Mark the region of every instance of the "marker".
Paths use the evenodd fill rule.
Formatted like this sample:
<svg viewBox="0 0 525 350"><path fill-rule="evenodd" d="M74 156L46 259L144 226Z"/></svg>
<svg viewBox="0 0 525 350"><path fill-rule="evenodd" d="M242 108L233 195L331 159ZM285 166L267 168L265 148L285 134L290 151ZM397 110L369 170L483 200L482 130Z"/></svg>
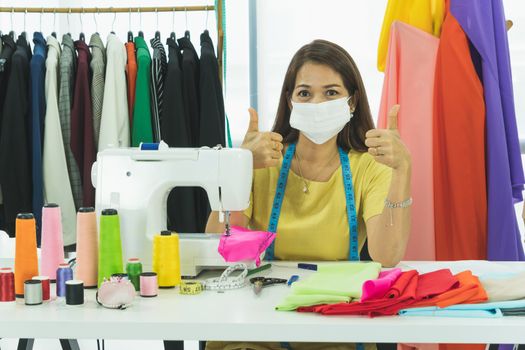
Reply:
<svg viewBox="0 0 525 350"><path fill-rule="evenodd" d="M289 280L288 279L287 285L290 286L299 279L299 276L297 275L292 275Z"/></svg>
<svg viewBox="0 0 525 350"><path fill-rule="evenodd" d="M256 273L266 270L270 268L271 268L271 263L267 263L267 264L262 265L256 268L252 269L248 271L247 276L249 276Z"/></svg>
<svg viewBox="0 0 525 350"><path fill-rule="evenodd" d="M302 263L298 263L297 267L301 269L303 269L317 271L317 265L315 264Z"/></svg>

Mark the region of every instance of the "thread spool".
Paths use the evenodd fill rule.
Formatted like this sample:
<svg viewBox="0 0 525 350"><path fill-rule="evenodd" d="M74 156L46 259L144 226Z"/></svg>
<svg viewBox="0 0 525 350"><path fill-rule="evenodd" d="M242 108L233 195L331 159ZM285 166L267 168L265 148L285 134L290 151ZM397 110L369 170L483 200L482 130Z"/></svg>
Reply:
<svg viewBox="0 0 525 350"><path fill-rule="evenodd" d="M139 259L137 258L129 258L126 267L126 271L128 275L129 279L132 283L133 284L136 291L140 291L140 276L142 272L142 265Z"/></svg>
<svg viewBox="0 0 525 350"><path fill-rule="evenodd" d="M157 274L153 272L143 272L140 276L140 295L143 297L156 297L158 293L158 285Z"/></svg>
<svg viewBox="0 0 525 350"><path fill-rule="evenodd" d="M11 268L0 268L0 302L8 302L15 301L15 281L14 274Z"/></svg>
<svg viewBox="0 0 525 350"><path fill-rule="evenodd" d="M47 276L36 276L31 279L36 280L37 280L41 281L42 291L42 297L43 301L46 301L50 299L50 278ZM55 273L56 275L56 270Z"/></svg>
<svg viewBox="0 0 525 350"><path fill-rule="evenodd" d="M37 280L31 280L24 281L24 301L26 305L38 305L42 304L43 300L42 295L42 285L41 281Z"/></svg>
<svg viewBox="0 0 525 350"><path fill-rule="evenodd" d="M158 277L158 286L161 288L172 288L179 285L181 282L180 266L179 243L179 238L177 234L173 234L169 231L162 231L160 235L155 235L153 241L153 257L152 266L153 271L157 273Z"/></svg>
<svg viewBox="0 0 525 350"><path fill-rule="evenodd" d="M56 272L59 264L64 262L63 234L61 216L61 209L56 203L48 203L42 208L41 253L41 272L42 274L50 277L51 281L56 282Z"/></svg>
<svg viewBox="0 0 525 350"><path fill-rule="evenodd" d="M76 268L76 274L77 278L84 281L84 288L96 288L98 281L98 242L97 225L95 209L92 207L81 207L77 214L77 245Z"/></svg>
<svg viewBox="0 0 525 350"><path fill-rule="evenodd" d="M39 274L38 271L37 248L36 235L36 224L34 216L32 213L21 213L17 215L15 226L16 237L15 242L15 295L20 298L24 297L24 282Z"/></svg>
<svg viewBox="0 0 525 350"><path fill-rule="evenodd" d="M104 278L109 279L113 273L122 273L123 271L122 248L121 243L119 218L117 210L113 209L104 209L100 218L100 242L99 253L98 276L98 287L103 282Z"/></svg>
<svg viewBox="0 0 525 350"><path fill-rule="evenodd" d="M80 305L84 304L84 286L83 281L79 280L68 280L65 284L66 292L65 297L66 295L66 305Z"/></svg>
<svg viewBox="0 0 525 350"><path fill-rule="evenodd" d="M68 264L64 263L60 264L56 274L57 274L56 287L56 293L57 297L64 297L66 293L66 281L72 280L73 278L73 274L72 270Z"/></svg>

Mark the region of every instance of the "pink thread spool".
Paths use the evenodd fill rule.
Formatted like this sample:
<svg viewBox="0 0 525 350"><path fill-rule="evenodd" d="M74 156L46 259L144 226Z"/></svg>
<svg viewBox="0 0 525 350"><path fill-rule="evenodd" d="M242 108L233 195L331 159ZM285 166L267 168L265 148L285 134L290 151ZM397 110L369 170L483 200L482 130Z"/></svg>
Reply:
<svg viewBox="0 0 525 350"><path fill-rule="evenodd" d="M60 207L54 203L47 203L42 210L42 233L41 256L41 274L49 277L52 282L56 281L56 272L59 264L64 262L63 236Z"/></svg>
<svg viewBox="0 0 525 350"><path fill-rule="evenodd" d="M153 297L157 296L158 292L158 287L157 274L154 272L145 272L140 274L140 295L143 297Z"/></svg>
<svg viewBox="0 0 525 350"><path fill-rule="evenodd" d="M91 207L81 207L77 215L77 241L76 272L76 278L84 282L84 288L93 288L97 287L98 281L98 242L97 225L95 209Z"/></svg>

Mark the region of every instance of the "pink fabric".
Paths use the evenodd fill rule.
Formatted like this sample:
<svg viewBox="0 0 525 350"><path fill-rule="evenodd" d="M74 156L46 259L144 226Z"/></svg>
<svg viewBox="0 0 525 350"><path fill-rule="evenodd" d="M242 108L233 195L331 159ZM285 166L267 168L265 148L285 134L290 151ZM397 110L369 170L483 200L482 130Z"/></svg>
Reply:
<svg viewBox="0 0 525 350"><path fill-rule="evenodd" d="M387 292L401 274L401 268L396 268L391 270L380 272L378 279L365 281L363 284L361 301L373 300L383 298Z"/></svg>
<svg viewBox="0 0 525 350"><path fill-rule="evenodd" d="M411 232L406 253L403 260L435 260L434 217L432 131L434 76L439 39L421 30L401 22L395 21L391 28L388 54L378 121L379 128L385 128L387 124L387 115L390 108L395 104L399 104L398 127L402 139L410 151L412 158L412 195L413 199Z"/></svg>
<svg viewBox="0 0 525 350"><path fill-rule="evenodd" d="M222 255L226 262L236 262L248 260L255 261L257 267L260 265L260 256L272 242L275 238L275 234L270 232L262 231L252 231L242 227L232 226L230 236L222 235L219 243L218 252Z"/></svg>

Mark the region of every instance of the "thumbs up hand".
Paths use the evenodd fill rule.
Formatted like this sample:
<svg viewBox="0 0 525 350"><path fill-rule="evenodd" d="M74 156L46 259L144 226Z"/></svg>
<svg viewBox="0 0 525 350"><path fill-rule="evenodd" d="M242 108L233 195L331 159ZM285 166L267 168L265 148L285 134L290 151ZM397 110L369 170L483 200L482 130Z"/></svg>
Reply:
<svg viewBox="0 0 525 350"><path fill-rule="evenodd" d="M242 144L241 148L247 149L251 151L253 155L253 165L254 169L278 166L280 163L280 159L282 155L283 144L282 143L283 139L280 134L272 132L260 132L258 126L258 113L252 108L249 109L250 119L249 126Z"/></svg>
<svg viewBox="0 0 525 350"><path fill-rule="evenodd" d="M397 169L404 166L410 166L411 162L410 154L408 149L401 139L397 128L398 122L398 114L400 107L399 105L394 105L391 109L388 114L387 129L372 129L367 132L365 143L368 148L368 152L372 155L377 162L384 164L394 169Z"/></svg>

